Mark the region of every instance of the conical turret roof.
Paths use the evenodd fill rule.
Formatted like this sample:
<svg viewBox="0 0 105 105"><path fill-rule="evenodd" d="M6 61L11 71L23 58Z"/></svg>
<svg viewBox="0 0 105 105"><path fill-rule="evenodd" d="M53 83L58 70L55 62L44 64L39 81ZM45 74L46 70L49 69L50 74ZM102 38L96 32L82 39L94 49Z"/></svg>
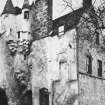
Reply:
<svg viewBox="0 0 105 105"><path fill-rule="evenodd" d="M29 1L28 0L24 0L24 2L22 8L23 9L30 9Z"/></svg>
<svg viewBox="0 0 105 105"><path fill-rule="evenodd" d="M6 3L3 11L2 14L7 14L5 13L12 14L16 14L15 9L11 0L7 0L7 2Z"/></svg>

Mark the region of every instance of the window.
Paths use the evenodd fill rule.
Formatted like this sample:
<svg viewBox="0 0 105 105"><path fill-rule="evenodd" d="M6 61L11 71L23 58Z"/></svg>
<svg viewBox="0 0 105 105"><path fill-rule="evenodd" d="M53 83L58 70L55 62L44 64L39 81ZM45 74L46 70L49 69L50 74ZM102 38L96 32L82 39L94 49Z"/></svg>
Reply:
<svg viewBox="0 0 105 105"><path fill-rule="evenodd" d="M20 37L20 30L18 33L18 40Z"/></svg>
<svg viewBox="0 0 105 105"><path fill-rule="evenodd" d="M58 34L59 36L64 35L64 26L60 26L58 29Z"/></svg>
<svg viewBox="0 0 105 105"><path fill-rule="evenodd" d="M87 56L87 63L86 61L87 65L87 73L90 74L92 73L92 60L91 56Z"/></svg>
<svg viewBox="0 0 105 105"><path fill-rule="evenodd" d="M99 34L100 33L96 32L96 44L99 45Z"/></svg>
<svg viewBox="0 0 105 105"><path fill-rule="evenodd" d="M39 91L39 105L49 105L49 94L48 89L44 88L41 88Z"/></svg>
<svg viewBox="0 0 105 105"><path fill-rule="evenodd" d="M100 60L98 60L98 76L101 77L102 77L102 61Z"/></svg>
<svg viewBox="0 0 105 105"><path fill-rule="evenodd" d="M25 11L24 14L24 19L29 19L29 11Z"/></svg>

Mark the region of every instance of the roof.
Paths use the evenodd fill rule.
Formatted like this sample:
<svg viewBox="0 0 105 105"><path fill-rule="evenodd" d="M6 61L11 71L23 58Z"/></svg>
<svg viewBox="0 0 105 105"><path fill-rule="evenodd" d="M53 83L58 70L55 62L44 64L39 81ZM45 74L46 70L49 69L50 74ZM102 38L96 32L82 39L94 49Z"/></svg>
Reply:
<svg viewBox="0 0 105 105"><path fill-rule="evenodd" d="M80 8L76 10L75 10L72 12L68 14L54 20L53 21L53 29L55 30L59 28L57 27L64 25L66 30L71 29L76 27L79 22L80 18L82 15L84 11L84 8Z"/></svg>
<svg viewBox="0 0 105 105"><path fill-rule="evenodd" d="M2 14L8 13L13 14L15 14L15 10L13 4L11 0L7 0L7 2L6 3L3 11Z"/></svg>
<svg viewBox="0 0 105 105"><path fill-rule="evenodd" d="M21 14L22 11L21 8L20 8L16 6L15 9L15 11L16 15Z"/></svg>
<svg viewBox="0 0 105 105"><path fill-rule="evenodd" d="M6 4L5 5L4 9L2 13L2 15L5 14L12 14L17 15L21 13L21 9L18 7L14 7L12 1L11 0L7 0Z"/></svg>
<svg viewBox="0 0 105 105"><path fill-rule="evenodd" d="M28 0L24 0L24 2L22 8L23 9L30 9L29 1Z"/></svg>

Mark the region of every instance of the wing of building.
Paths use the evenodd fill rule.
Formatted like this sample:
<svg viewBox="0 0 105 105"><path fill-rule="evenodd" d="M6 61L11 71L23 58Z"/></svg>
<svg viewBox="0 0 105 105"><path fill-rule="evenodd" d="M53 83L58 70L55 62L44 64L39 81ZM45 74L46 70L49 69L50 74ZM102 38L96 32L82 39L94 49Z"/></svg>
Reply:
<svg viewBox="0 0 105 105"><path fill-rule="evenodd" d="M94 27L98 27L98 23L96 14L92 5L92 0L83 0L83 7L82 7L52 21L52 0L36 0L30 5L28 0L24 0L22 8L19 8L17 5L15 8L11 0L7 0L3 11L0 18L0 104L2 100L7 105L7 100L9 105L88 105L86 104L93 105L105 105L105 94L104 96L105 90L105 76L104 71L105 53L101 49L102 39L101 35L104 30L97 29L97 33L95 30L95 35L94 40L89 40L93 34L90 30L94 30ZM87 30L87 25L91 29ZM85 21L88 17L89 21ZM2 94L6 94L3 97Z"/></svg>

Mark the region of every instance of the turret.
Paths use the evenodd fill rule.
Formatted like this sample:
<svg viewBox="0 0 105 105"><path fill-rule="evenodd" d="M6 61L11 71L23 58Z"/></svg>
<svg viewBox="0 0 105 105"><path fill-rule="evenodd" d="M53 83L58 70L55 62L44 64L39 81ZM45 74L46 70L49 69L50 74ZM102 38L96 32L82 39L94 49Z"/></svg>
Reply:
<svg viewBox="0 0 105 105"><path fill-rule="evenodd" d="M23 12L24 19L29 19L29 12L30 8L29 1L28 0L24 0L24 2L22 8L22 14Z"/></svg>

